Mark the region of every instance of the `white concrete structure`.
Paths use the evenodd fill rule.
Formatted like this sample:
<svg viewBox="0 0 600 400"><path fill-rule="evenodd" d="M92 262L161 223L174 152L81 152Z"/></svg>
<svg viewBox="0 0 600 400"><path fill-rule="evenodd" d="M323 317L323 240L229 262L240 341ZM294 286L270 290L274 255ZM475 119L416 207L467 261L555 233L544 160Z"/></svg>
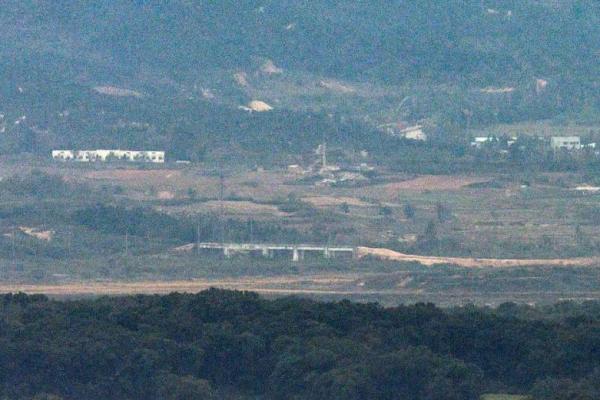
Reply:
<svg viewBox="0 0 600 400"><path fill-rule="evenodd" d="M384 132L392 136L399 137L412 140L421 141L425 141L428 139L427 135L423 130L423 126L421 125L407 126L403 123L390 123L379 125L378 128Z"/></svg>
<svg viewBox="0 0 600 400"><path fill-rule="evenodd" d="M216 250L222 253L226 257L230 257L234 254L239 253L243 253L250 254L254 253L271 259L277 255L284 256L291 256L293 262L297 262L304 259L305 255L312 254L320 255L325 258L334 258L340 256L344 256L348 258L357 258L357 250L353 247L325 246L282 244L265 244L243 243L198 243L190 247L190 251L194 247L199 250Z"/></svg>
<svg viewBox="0 0 600 400"><path fill-rule="evenodd" d="M421 141L426 141L428 136L424 133L423 128L421 125L416 125L414 126L405 128L400 132L401 136L407 139Z"/></svg>
<svg viewBox="0 0 600 400"><path fill-rule="evenodd" d="M557 136L551 137L550 144L552 149L555 150L565 149L568 150L578 150L582 148L581 142L579 136Z"/></svg>
<svg viewBox="0 0 600 400"><path fill-rule="evenodd" d="M165 162L165 151L148 151L126 150L106 150L100 149L98 150L52 150L52 159L60 161L95 162L97 161L101 162L116 161L120 160L130 162L140 162L161 163Z"/></svg>
<svg viewBox="0 0 600 400"><path fill-rule="evenodd" d="M74 160L75 156L73 151L69 150L53 150L52 153L52 158L55 160L65 161Z"/></svg>
<svg viewBox="0 0 600 400"><path fill-rule="evenodd" d="M493 143L498 142L498 138L494 136L484 136L480 137L475 137L473 141L469 144L473 147L477 148L481 148L485 145Z"/></svg>

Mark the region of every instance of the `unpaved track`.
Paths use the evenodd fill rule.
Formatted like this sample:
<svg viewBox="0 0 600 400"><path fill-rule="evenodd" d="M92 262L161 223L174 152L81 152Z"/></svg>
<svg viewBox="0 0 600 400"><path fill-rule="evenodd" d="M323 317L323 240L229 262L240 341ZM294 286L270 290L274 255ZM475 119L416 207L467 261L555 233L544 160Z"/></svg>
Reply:
<svg viewBox="0 0 600 400"><path fill-rule="evenodd" d="M346 295L361 292L369 295L369 291L355 291L347 287L358 278L357 274L339 274L335 275L289 276L250 278L246 277L216 280L164 281L150 281L128 282L111 281L103 282L73 282L61 284L16 284L4 283L0 284L0 293L14 293L21 292L29 294L42 294L54 296L118 295L147 294L165 294L175 292L183 292L194 293L214 287L235 290L252 291L267 294L319 294ZM376 294L380 291L372 291L371 295Z"/></svg>
<svg viewBox="0 0 600 400"><path fill-rule="evenodd" d="M218 288L256 292L267 295L312 295L343 296L364 295L387 296L427 296L429 292L426 287L405 287L410 281L403 277L393 286L365 285L365 281L378 281L387 274L349 272L347 273L326 273L310 275L289 275L270 277L234 277L230 278L165 281L145 281L131 282L113 281L91 282L74 282L54 284L22 284L0 283L0 293L13 293L22 292L30 294L42 294L59 297L102 295L168 294L174 292L194 293L214 287ZM393 261L418 262L425 266L433 266L441 264L451 264L467 268L506 267L539 267L558 266L589 267L600 266L600 257L588 258L556 259L488 259L424 256L404 254L387 249L358 247L358 257L374 257ZM532 298L552 295L558 298L563 298L567 295L573 297L574 293L527 292L514 292L515 297L528 295ZM462 289L457 293L447 292L446 297L457 296L461 298L473 295L470 290ZM600 292L577 293L577 298L600 298ZM512 294L502 292L505 297Z"/></svg>
<svg viewBox="0 0 600 400"><path fill-rule="evenodd" d="M430 301L435 297L448 304L460 304L466 300L471 301L483 294L463 289L441 293L437 290L429 291L423 288L405 288L396 286L391 288L363 288L357 285L354 274L333 276L315 276L308 278L294 276L271 278L241 278L237 280L150 281L130 282L76 282L60 284L0 284L0 294L11 293L41 294L58 298L98 296L145 295L163 295L175 292L184 293L195 293L212 288L258 292L263 295L283 296L288 295L350 297L374 296L380 301L386 298L395 299L389 304L395 304L399 298L417 299ZM502 299L497 303L520 300L536 301L542 298L551 298L552 302L566 300L595 300L600 298L600 291L541 291L505 291L490 295ZM485 302L491 301L486 293Z"/></svg>
<svg viewBox="0 0 600 400"><path fill-rule="evenodd" d="M426 266L432 266L442 264L450 264L468 268L499 267L520 267L529 266L533 267L552 266L600 266L600 257L575 258L557 259L495 259L433 256L423 256L406 254L383 248L378 248L358 247L358 256L362 258L368 256L384 260L410 262L417 262Z"/></svg>

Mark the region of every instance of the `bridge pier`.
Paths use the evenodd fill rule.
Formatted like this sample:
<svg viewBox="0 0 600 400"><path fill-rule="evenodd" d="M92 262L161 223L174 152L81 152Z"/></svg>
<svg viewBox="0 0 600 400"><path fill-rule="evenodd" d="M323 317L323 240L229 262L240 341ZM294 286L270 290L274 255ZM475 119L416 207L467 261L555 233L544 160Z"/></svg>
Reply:
<svg viewBox="0 0 600 400"><path fill-rule="evenodd" d="M307 245L301 244L264 244L242 243L230 243L226 244L212 243L199 243L194 246L197 252L203 250L207 251L220 252L225 258L229 258L238 253L243 253L253 255L261 255L266 258L291 257L293 262L298 262L305 259L306 255L314 257L318 255L327 259L340 257L345 258L357 258L357 249L351 247Z"/></svg>
<svg viewBox="0 0 600 400"><path fill-rule="evenodd" d="M261 252L263 257L268 258L273 258L274 256L274 254L272 250L267 247L263 247L262 249L261 247Z"/></svg>
<svg viewBox="0 0 600 400"><path fill-rule="evenodd" d="M303 251L305 250L299 250L298 248L294 247L292 251L292 260L293 262L297 262L304 259L305 252Z"/></svg>

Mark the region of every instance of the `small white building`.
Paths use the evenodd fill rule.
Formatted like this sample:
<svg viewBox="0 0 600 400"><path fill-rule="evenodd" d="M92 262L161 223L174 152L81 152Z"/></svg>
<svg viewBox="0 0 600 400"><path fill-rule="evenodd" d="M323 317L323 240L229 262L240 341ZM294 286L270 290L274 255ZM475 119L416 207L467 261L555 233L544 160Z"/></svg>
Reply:
<svg viewBox="0 0 600 400"><path fill-rule="evenodd" d="M581 141L579 136L555 136L551 137L550 144L552 149L556 151L557 150L565 149L568 150L578 150L582 148Z"/></svg>
<svg viewBox="0 0 600 400"><path fill-rule="evenodd" d="M475 137L473 141L470 144L471 146L476 148L479 149L486 145L497 142L498 138L494 136L482 136L480 137Z"/></svg>
<svg viewBox="0 0 600 400"><path fill-rule="evenodd" d="M73 160L75 159L75 155L73 151L69 150L53 150L52 153L52 157L54 160L65 161Z"/></svg>
<svg viewBox="0 0 600 400"><path fill-rule="evenodd" d="M52 150L52 159L59 161L95 162L123 161L130 162L140 162L161 163L165 162L165 151L148 151L126 150L108 150L101 149L97 150Z"/></svg>

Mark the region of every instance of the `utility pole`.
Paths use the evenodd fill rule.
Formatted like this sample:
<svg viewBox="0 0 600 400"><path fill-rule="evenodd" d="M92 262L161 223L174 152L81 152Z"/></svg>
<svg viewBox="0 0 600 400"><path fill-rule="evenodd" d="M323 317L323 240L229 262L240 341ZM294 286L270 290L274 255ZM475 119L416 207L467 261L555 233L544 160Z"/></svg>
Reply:
<svg viewBox="0 0 600 400"><path fill-rule="evenodd" d="M198 256L200 251L200 247L199 249L200 243L200 225L199 216L198 218L196 228L196 255Z"/></svg>
<svg viewBox="0 0 600 400"><path fill-rule="evenodd" d="M16 230L14 226L13 229L11 237L11 252L12 264L13 274L16 270Z"/></svg>
<svg viewBox="0 0 600 400"><path fill-rule="evenodd" d="M324 129L322 132L322 143L321 147L322 165L322 171L324 172L326 171L327 163L327 158L326 154L327 152L326 133ZM337 130L337 126L336 124L336 128Z"/></svg>
<svg viewBox="0 0 600 400"><path fill-rule="evenodd" d="M72 234L71 229L67 228L67 256L70 260L71 257L72 249Z"/></svg>
<svg viewBox="0 0 600 400"><path fill-rule="evenodd" d="M220 235L220 239L222 246L225 242L225 232L224 209L224 176L222 168L220 169L219 188L219 205L220 203L219 212Z"/></svg>
<svg viewBox="0 0 600 400"><path fill-rule="evenodd" d="M127 257L129 252L129 243L128 234L128 230L126 230L125 235L125 257Z"/></svg>

